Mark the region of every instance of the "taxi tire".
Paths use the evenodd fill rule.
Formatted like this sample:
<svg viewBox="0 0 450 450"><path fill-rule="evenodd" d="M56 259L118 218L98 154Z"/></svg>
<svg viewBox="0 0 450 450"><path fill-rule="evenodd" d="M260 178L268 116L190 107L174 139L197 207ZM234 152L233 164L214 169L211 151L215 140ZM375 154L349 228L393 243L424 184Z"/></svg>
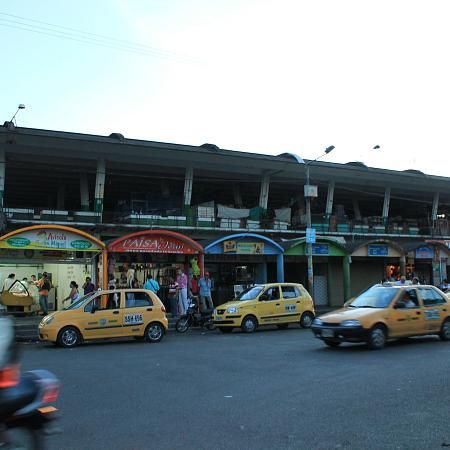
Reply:
<svg viewBox="0 0 450 450"><path fill-rule="evenodd" d="M335 348L341 345L341 342L339 341L332 340L328 339L324 339L324 342L327 346Z"/></svg>
<svg viewBox="0 0 450 450"><path fill-rule="evenodd" d="M164 335L164 327L158 322L152 322L146 327L144 336L146 341L150 343L155 343L160 342ZM156 333L154 338L150 334L149 336L150 330L152 327L156 332L156 328L159 328L160 332L156 338Z"/></svg>
<svg viewBox="0 0 450 450"><path fill-rule="evenodd" d="M250 315L247 315L249 316L245 316L243 320L242 319L241 330L245 333L250 333L255 332L258 326L258 322L257 320L254 316Z"/></svg>
<svg viewBox="0 0 450 450"><path fill-rule="evenodd" d="M57 345L66 348L72 348L78 346L82 341L81 335L78 329L72 326L67 326L63 328L62 328L58 334L57 341ZM64 339L63 334L67 332L70 332L76 336L76 339L74 343L70 345L65 342Z"/></svg>
<svg viewBox="0 0 450 450"><path fill-rule="evenodd" d="M369 349L378 350L382 349L385 345L387 340L387 331L385 327L381 325L376 325L369 331L367 343Z"/></svg>
<svg viewBox="0 0 450 450"><path fill-rule="evenodd" d="M314 319L314 315L310 312L304 312L301 317L300 320L300 327L303 328L310 328Z"/></svg>
<svg viewBox="0 0 450 450"><path fill-rule="evenodd" d="M440 339L444 341L449 341L450 339L450 320L446 319L442 324L439 334Z"/></svg>
<svg viewBox="0 0 450 450"><path fill-rule="evenodd" d="M223 333L231 333L233 330L233 328L231 327L218 327L219 330Z"/></svg>

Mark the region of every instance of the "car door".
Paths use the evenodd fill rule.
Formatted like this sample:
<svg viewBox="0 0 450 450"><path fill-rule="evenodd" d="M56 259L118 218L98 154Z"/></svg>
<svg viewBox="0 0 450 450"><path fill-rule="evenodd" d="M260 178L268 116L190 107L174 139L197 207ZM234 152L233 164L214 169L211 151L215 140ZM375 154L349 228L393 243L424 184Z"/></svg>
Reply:
<svg viewBox="0 0 450 450"><path fill-rule="evenodd" d="M108 301L112 295L118 296L116 294L105 292L96 294L92 300L86 304L83 310L82 327L82 332L85 339L122 337L123 333L122 320L123 313L120 307L120 297L117 303L112 303Z"/></svg>
<svg viewBox="0 0 450 450"><path fill-rule="evenodd" d="M142 290L135 290L133 291L128 291L124 292L124 297L125 305L123 311L123 323L124 335L129 336L143 336L145 331L145 327L151 320L153 308L153 302L149 293Z"/></svg>
<svg viewBox="0 0 450 450"><path fill-rule="evenodd" d="M281 320L284 322L298 322L300 318L302 311L302 296L300 290L296 286L290 285L280 285L282 295L281 304L282 315Z"/></svg>
<svg viewBox="0 0 450 450"><path fill-rule="evenodd" d="M449 314L449 306L446 298L437 290L431 287L419 287L418 289L423 305L425 332L435 332L439 331L443 321Z"/></svg>
<svg viewBox="0 0 450 450"><path fill-rule="evenodd" d="M280 321L281 307L281 303L280 290L278 286L273 286L265 289L263 293L259 295L258 314L258 319L261 324L268 324Z"/></svg>
<svg viewBox="0 0 450 450"><path fill-rule="evenodd" d="M418 297L417 292L415 288L408 288L404 289L401 289L391 308L388 320L389 326L389 335L393 337L408 336L420 334L424 334L423 312Z"/></svg>

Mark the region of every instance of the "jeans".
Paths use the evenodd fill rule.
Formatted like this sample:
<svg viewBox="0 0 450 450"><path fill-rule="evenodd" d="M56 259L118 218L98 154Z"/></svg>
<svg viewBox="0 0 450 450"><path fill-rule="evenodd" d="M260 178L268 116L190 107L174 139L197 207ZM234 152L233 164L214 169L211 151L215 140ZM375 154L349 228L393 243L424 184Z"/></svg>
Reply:
<svg viewBox="0 0 450 450"><path fill-rule="evenodd" d="M179 304L181 312L181 315L187 314L186 313L188 307L187 288L181 288L179 291Z"/></svg>
<svg viewBox="0 0 450 450"><path fill-rule="evenodd" d="M201 297L200 295L201 303L203 303L204 304L206 309L213 309L214 307L211 296L209 295L202 295Z"/></svg>
<svg viewBox="0 0 450 450"><path fill-rule="evenodd" d="M45 315L49 314L48 313L48 295L42 295L42 293L39 297L39 303L41 308Z"/></svg>

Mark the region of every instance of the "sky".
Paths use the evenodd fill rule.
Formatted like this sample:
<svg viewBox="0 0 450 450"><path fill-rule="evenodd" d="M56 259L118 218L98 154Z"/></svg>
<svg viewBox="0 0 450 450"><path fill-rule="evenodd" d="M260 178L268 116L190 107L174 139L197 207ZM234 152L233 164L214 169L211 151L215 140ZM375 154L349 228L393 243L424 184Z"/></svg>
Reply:
<svg viewBox="0 0 450 450"><path fill-rule="evenodd" d="M225 149L277 155L289 151L309 160L321 155L326 147L334 144L335 150L322 159L332 162L362 161L369 166L398 170L414 169L435 175L449 176L448 161L449 149L450 63L448 47L450 36L448 0L168 0L17 0L0 3L0 40L3 48L0 69L0 123L10 120L21 102L27 106L16 116L17 126L103 135L118 132L129 138L193 145L212 143Z"/></svg>

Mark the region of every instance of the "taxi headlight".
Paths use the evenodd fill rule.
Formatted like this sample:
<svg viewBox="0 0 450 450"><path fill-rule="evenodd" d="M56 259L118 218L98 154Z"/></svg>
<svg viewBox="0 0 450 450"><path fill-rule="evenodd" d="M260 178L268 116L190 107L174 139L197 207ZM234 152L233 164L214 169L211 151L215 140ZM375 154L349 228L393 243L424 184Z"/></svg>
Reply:
<svg viewBox="0 0 450 450"><path fill-rule="evenodd" d="M323 323L323 321L319 318L315 318L313 321L313 325L322 325Z"/></svg>
<svg viewBox="0 0 450 450"><path fill-rule="evenodd" d="M231 306L233 307L228 307L227 309L227 313L233 314L238 313L239 309L237 307Z"/></svg>
<svg viewBox="0 0 450 450"><path fill-rule="evenodd" d="M360 321L356 320L343 320L340 325L344 327L356 327L361 326L361 325Z"/></svg>
<svg viewBox="0 0 450 450"><path fill-rule="evenodd" d="M42 321L42 325L48 325L54 320L54 316L49 316L45 317Z"/></svg>

